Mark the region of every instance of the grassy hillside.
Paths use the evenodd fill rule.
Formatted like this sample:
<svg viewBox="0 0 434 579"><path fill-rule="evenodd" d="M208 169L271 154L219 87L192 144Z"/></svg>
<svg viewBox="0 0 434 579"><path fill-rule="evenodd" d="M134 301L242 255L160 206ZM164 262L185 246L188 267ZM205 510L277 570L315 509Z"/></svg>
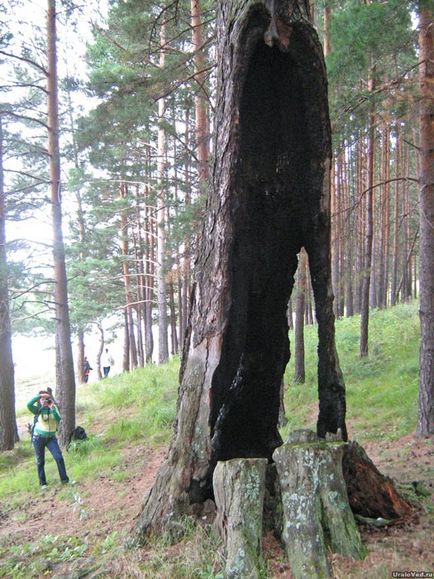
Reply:
<svg viewBox="0 0 434 579"><path fill-rule="evenodd" d="M382 437L393 440L415 430L417 415L419 336L419 324L417 304L397 306L387 310L376 310L370 312L369 347L369 357L359 358L359 332L360 316L338 320L336 324L336 335L338 352L347 390L347 417L350 438L356 438L360 441ZM285 384L289 385L285 394L285 406L289 424L285 430L308 426L314 428L317 415L317 390L316 373L317 357L316 353L317 343L316 327L305 328L306 384L292 384L292 378L294 374L293 361L289 362L285 375Z"/></svg>
<svg viewBox="0 0 434 579"><path fill-rule="evenodd" d="M162 367L154 366L80 387L78 391L77 423L84 426L89 435L89 440L73 445L65 457L70 477L78 481L76 487L62 488L57 482L57 473L51 457L47 458L46 471L50 483L48 493L41 497L38 487L32 448L27 433L14 451L0 454L0 577L82 576L83 572L102 569L100 577L155 577L222 578L218 541L206 527L186 521L186 536L181 546L171 546L167 537L154 538L145 550L130 552L123 549L125 538L140 507L145 490L149 489L164 456L176 410L179 360L175 358ZM362 441L389 444L414 431L417 413L418 365L418 342L419 324L416 304L372 312L370 327L370 357L362 360L358 357L359 318L345 319L337 321L338 349L347 387L348 424L351 437ZM284 430L315 426L317 410L316 377L316 327L306 328L306 384L292 384L293 366L289 364L285 376L287 425ZM30 417L24 408L19 418L22 428ZM269 578L274 577L274 554L269 563ZM342 576L357 576L345 572ZM362 568L360 577L367 573Z"/></svg>

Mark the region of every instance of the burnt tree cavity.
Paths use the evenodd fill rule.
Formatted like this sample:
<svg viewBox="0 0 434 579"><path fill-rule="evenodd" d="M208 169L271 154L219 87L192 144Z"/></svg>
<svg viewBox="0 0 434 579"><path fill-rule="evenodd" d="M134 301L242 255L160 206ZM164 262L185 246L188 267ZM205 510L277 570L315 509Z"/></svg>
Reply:
<svg viewBox="0 0 434 579"><path fill-rule="evenodd" d="M259 38L248 62L245 82L240 101L240 151L235 180L239 203L234 225L237 235L230 257L233 297L228 326L222 346L222 360L213 378L211 420L215 458L221 460L239 457L270 457L281 441L277 428L281 379L289 357L288 330L286 312L297 264L297 254L303 246L307 248L316 276L313 281L319 309L327 301L321 296L330 294L328 255L316 240L318 226L325 228L322 241L328 236L328 223L322 222L321 203L325 166L321 163L324 147L329 145L321 113L324 107L324 80L321 76L322 68L306 42L304 28L295 26L291 30L291 48L284 51L278 46L268 46ZM321 413L317 432L323 437L327 431L345 430L344 416L345 412L344 386L332 346L321 344L323 382L332 392L320 391ZM320 330L328 341L333 338L333 319L330 311L326 311ZM328 380L328 364L333 365L334 380Z"/></svg>
<svg viewBox="0 0 434 579"><path fill-rule="evenodd" d="M329 190L331 150L326 78L321 46L308 18L307 3L303 0L230 0L218 4L218 101L216 117L215 159L199 255L196 266L191 308L182 360L176 425L166 461L160 471L134 528L140 540L153 528L166 525L180 514L193 511L212 494L212 474L217 461L234 458L271 458L273 452L282 442L278 431L279 393L282 377L289 358L288 328L286 310L297 265L297 254L303 245L308 253L318 321L318 374L319 414L316 432L322 437L341 429L345 441L345 390L335 348L330 267L330 229Z"/></svg>

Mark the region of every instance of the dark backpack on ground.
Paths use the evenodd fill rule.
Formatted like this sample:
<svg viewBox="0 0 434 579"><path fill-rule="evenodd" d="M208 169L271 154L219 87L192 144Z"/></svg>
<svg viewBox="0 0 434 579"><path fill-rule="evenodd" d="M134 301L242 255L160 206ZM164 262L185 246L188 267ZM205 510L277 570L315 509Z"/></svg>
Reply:
<svg viewBox="0 0 434 579"><path fill-rule="evenodd" d="M70 434L68 438L68 444L67 442L66 450L68 450L70 446L73 441L77 441L86 440L88 437L84 428L80 426L77 426Z"/></svg>

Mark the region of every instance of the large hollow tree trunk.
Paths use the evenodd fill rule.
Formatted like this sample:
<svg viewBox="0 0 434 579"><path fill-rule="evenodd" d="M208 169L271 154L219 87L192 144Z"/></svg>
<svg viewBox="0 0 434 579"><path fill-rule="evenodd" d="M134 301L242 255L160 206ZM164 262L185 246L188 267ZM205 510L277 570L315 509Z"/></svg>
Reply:
<svg viewBox="0 0 434 579"><path fill-rule="evenodd" d="M140 543L150 531L167 525L180 514L197 511L205 500L212 496L212 474L217 461L235 458L271 458L274 450L282 443L278 430L280 384L289 356L288 326L286 312L297 264L297 254L303 245L308 253L318 321L319 347L318 385L320 410L317 428L320 437L340 429L345 439L345 389L337 358L334 335L333 295L331 290L329 180L331 150L326 78L321 46L309 20L307 3L302 0L247 1L233 0L218 3L218 100L216 126L215 161L197 266L182 362L176 424L168 455L136 521L134 535Z"/></svg>

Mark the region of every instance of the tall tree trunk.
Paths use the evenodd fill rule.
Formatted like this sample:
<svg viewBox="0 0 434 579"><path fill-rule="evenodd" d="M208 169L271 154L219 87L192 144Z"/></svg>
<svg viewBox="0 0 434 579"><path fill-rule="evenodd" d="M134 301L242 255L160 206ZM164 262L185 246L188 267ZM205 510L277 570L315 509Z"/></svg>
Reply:
<svg viewBox="0 0 434 579"><path fill-rule="evenodd" d="M134 236L135 258L135 268L137 276L137 303L135 307L137 318L137 351L138 365L143 368L145 364L145 358L143 340L143 332L145 305L145 287L144 264L143 237L142 236L143 226L141 214L140 200L140 188L137 184L135 197L136 205L136 220Z"/></svg>
<svg viewBox="0 0 434 579"><path fill-rule="evenodd" d="M180 331L181 341L183 345L185 337L187 326L189 310L191 278L190 254L192 245L190 236L186 236L184 239L184 251L182 263L182 269L183 289L181 297L182 305L182 317L183 323ZM185 202L186 208L190 206L192 197L190 171L190 155L185 155L184 172L185 194ZM187 108L186 115L185 135L184 140L187 148L189 147L190 139L190 110Z"/></svg>
<svg viewBox="0 0 434 579"><path fill-rule="evenodd" d="M368 356L369 307L372 255L373 235L373 201L374 169L375 135L375 116L374 101L372 100L370 115L368 161L368 189L366 193L366 224L365 239L363 280L362 287L362 293L360 335L360 357ZM371 77L368 83L372 99L375 86L374 81L374 75L375 71L371 69Z"/></svg>
<svg viewBox="0 0 434 579"><path fill-rule="evenodd" d="M332 14L332 8L327 1L324 7L323 25L324 27L324 42L323 40L324 57L327 58L331 52L330 37L330 25Z"/></svg>
<svg viewBox="0 0 434 579"><path fill-rule="evenodd" d="M305 360L304 337L304 326L305 302L307 270L307 256L304 247L299 254L296 290L297 290L296 299L296 314L294 334L294 383L305 383Z"/></svg>
<svg viewBox="0 0 434 579"><path fill-rule="evenodd" d="M420 176L419 180L420 192L419 202L420 212L420 267L419 271L420 285L420 310L421 332L419 398L419 405L417 433L423 436L432 435L434 431L434 269L433 265L434 247L434 131L433 127L434 105L434 76L433 15L432 4L427 0L419 0L419 12L420 82L421 99L420 108Z"/></svg>
<svg viewBox="0 0 434 579"><path fill-rule="evenodd" d="M395 183L395 187L393 220L394 224L393 237L392 273L390 302L392 306L396 305L398 297L398 274L399 252L399 215L400 199L401 185L398 179L399 178L402 165L402 151L401 134L399 126L399 122L397 122L395 126L396 135L395 164L395 177L397 180Z"/></svg>
<svg viewBox="0 0 434 579"><path fill-rule="evenodd" d="M334 304L334 312L336 317L339 317L338 306L339 308L339 286L340 282L339 261L339 226L338 222L339 206L339 187L338 182L339 176L339 155L337 155L332 166L331 183L331 258L332 280L333 293L335 297Z"/></svg>
<svg viewBox="0 0 434 579"><path fill-rule="evenodd" d="M80 244L79 259L80 263L84 264L86 258L85 254L86 240L86 229L81 191L79 187L75 192L75 197L77 204L77 213L78 235ZM85 352L84 331L83 327L79 327L77 334L77 351L76 374L77 380L79 384L83 384L85 380L84 362ZM77 143L76 140L76 133L71 95L71 91L67 89L67 95L68 111L72 141L72 147L74 166L78 173L80 169ZM79 272L83 278L85 275L85 271Z"/></svg>
<svg viewBox="0 0 434 579"><path fill-rule="evenodd" d="M135 301L132 294L129 257L129 233L127 213L127 205L128 191L126 183L122 183L120 189L120 195L125 204L121 210L121 248L123 261L122 262L123 277L124 281L126 319L127 323L126 327L128 331L129 360L128 369L124 367L124 371L128 371L137 367L138 363L137 358L137 352L134 327L133 310L132 304Z"/></svg>
<svg viewBox="0 0 434 579"><path fill-rule="evenodd" d="M389 135L388 126L383 121L382 130L381 161L381 179L384 183L381 189L380 200L380 210L379 214L380 218L379 237L379 258L378 281L378 287L377 304L380 309L386 306L387 285L386 278L386 265L388 257L388 215L389 179Z"/></svg>
<svg viewBox="0 0 434 579"><path fill-rule="evenodd" d="M354 316L354 278L356 271L353 261L354 252L356 247L357 230L356 223L356 213L352 207L352 197L351 192L355 191L354 184L354 155L350 155L349 150L347 153L349 161L348 164L348 173L347 175L348 181L346 189L346 216L344 220L345 226L345 233L347 250L346 255L346 307L345 312L347 317Z"/></svg>
<svg viewBox="0 0 434 579"><path fill-rule="evenodd" d="M158 117L159 121L158 132L158 183L157 206L157 228L158 232L157 247L157 292L158 314L158 341L159 345L158 358L159 364L164 363L169 359L168 340L168 326L166 284L165 258L166 236L166 221L165 217L166 195L165 169L166 147L166 134L164 126L165 112L165 98L160 98L158 102ZM160 31L160 58L159 65L161 70L164 70L165 64L166 22L162 21Z"/></svg>
<svg viewBox="0 0 434 579"><path fill-rule="evenodd" d="M151 364L153 355L154 343L152 328L153 308L155 278L154 274L155 270L155 261L154 257L155 253L155 243L153 227L155 220L153 212L149 206L145 205L145 292L145 355L147 364ZM145 201L148 197L147 189L145 192Z"/></svg>
<svg viewBox="0 0 434 579"><path fill-rule="evenodd" d="M199 507L212 493L212 474L217 461L233 458L257 457L270 459L275 448L281 444L278 426L281 381L289 356L287 307L300 248L305 244L308 254L318 322L318 376L319 412L317 432L322 437L341 428L345 440L345 389L336 354L330 264L330 184L331 146L324 65L321 46L308 17L305 0L275 0L272 4L255 0L219 1L216 29L218 33L218 98L216 120L215 162L197 265L188 326L181 367L177 419L169 451L135 525L135 536L140 542L150 530L170 524L172 519Z"/></svg>
<svg viewBox="0 0 434 579"><path fill-rule="evenodd" d="M356 284L357 282L355 297L355 312L360 314L361 310L364 261L364 244L365 222L364 218L366 203L366 196L362 194L366 187L366 183L365 176L366 172L365 153L365 139L360 135L357 144L357 165L356 194L358 202L356 208L356 272Z"/></svg>
<svg viewBox="0 0 434 579"><path fill-rule="evenodd" d="M56 323L56 364L59 371L56 394L61 406L62 418L60 433L60 442L64 445L75 426L75 407L76 389L74 371L69 314L67 282L62 224L61 183L59 139L58 97L57 59L56 42L56 0L48 0L47 25L48 71L47 85L48 93L48 145L51 199L53 227L53 253L55 288L54 292Z"/></svg>
<svg viewBox="0 0 434 579"><path fill-rule="evenodd" d="M196 134L196 144L198 164L198 175L199 187L203 193L207 185L209 176L209 139L207 101L205 66L205 53L202 40L202 29L201 6L200 0L191 0L191 12L192 40L194 55L195 80L198 87L195 98Z"/></svg>
<svg viewBox="0 0 434 579"><path fill-rule="evenodd" d="M0 451L13 449L17 432L15 406L15 394L14 367L12 351L12 340L8 283L8 268L6 246L6 235L5 231L6 223L4 179L3 160L3 137L2 118L0 113Z"/></svg>
<svg viewBox="0 0 434 579"><path fill-rule="evenodd" d="M85 381L84 360L85 356L85 351L84 334L83 330L79 329L77 333L77 364L76 373L78 380L79 384L83 384Z"/></svg>

